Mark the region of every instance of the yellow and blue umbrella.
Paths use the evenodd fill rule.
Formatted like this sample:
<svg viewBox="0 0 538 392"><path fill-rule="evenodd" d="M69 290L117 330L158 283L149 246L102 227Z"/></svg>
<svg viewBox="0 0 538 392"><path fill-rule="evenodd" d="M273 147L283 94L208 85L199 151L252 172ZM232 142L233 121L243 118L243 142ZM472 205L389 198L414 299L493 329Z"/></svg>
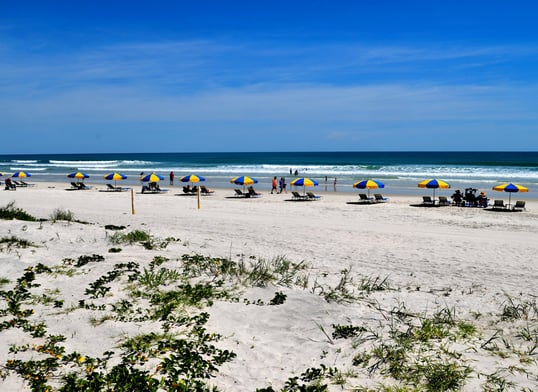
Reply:
<svg viewBox="0 0 538 392"><path fill-rule="evenodd" d="M179 180L182 182L192 182L190 183L199 182L205 181L205 179L204 177L192 174L191 175L187 175L180 178Z"/></svg>
<svg viewBox="0 0 538 392"><path fill-rule="evenodd" d="M248 185L252 185L258 183L258 180L254 178L246 176L238 176L240 177L235 177L230 180L231 183L239 185L244 185L242 186Z"/></svg>
<svg viewBox="0 0 538 392"><path fill-rule="evenodd" d="M292 180L290 184L293 186L303 186L303 192L305 195L305 187L308 186L317 186L318 184L319 183L315 180L310 178L299 178Z"/></svg>
<svg viewBox="0 0 538 392"><path fill-rule="evenodd" d="M439 188L442 189L446 189L451 188L449 184L441 180L435 179L427 179L429 180L425 180L418 183L418 187L421 188L426 188L433 189L433 197L435 200L435 189Z"/></svg>
<svg viewBox="0 0 538 392"><path fill-rule="evenodd" d="M509 201L508 205L510 206L511 202L511 193L518 192L528 192L528 188L518 184L508 183L504 183L491 188L495 191L501 191L508 192L509 194Z"/></svg>
<svg viewBox="0 0 538 392"><path fill-rule="evenodd" d="M67 175L68 178L75 178L81 180L79 179L83 179L91 177L86 173L82 172L74 172Z"/></svg>
<svg viewBox="0 0 538 392"><path fill-rule="evenodd" d="M354 189L355 188L362 189L367 189L368 191L368 198L370 194L370 189L373 189L384 188L384 184L379 181L375 180L368 179L366 180L360 181L353 184Z"/></svg>
<svg viewBox="0 0 538 392"><path fill-rule="evenodd" d="M25 171L18 171L13 174L12 177L17 178L22 178L31 177L31 174L29 172Z"/></svg>
<svg viewBox="0 0 538 392"><path fill-rule="evenodd" d="M140 181L145 182L157 182L164 179L164 177L159 174L155 173L151 173L140 178Z"/></svg>
<svg viewBox="0 0 538 392"><path fill-rule="evenodd" d="M238 176L240 177L235 177L230 180L231 184L242 185L244 190L247 185L252 185L258 183L258 179L247 176Z"/></svg>
<svg viewBox="0 0 538 392"><path fill-rule="evenodd" d="M114 172L104 176L104 179L107 180L113 180L114 182L114 186L116 186L116 181L121 180L127 179L127 177L126 175L121 173Z"/></svg>

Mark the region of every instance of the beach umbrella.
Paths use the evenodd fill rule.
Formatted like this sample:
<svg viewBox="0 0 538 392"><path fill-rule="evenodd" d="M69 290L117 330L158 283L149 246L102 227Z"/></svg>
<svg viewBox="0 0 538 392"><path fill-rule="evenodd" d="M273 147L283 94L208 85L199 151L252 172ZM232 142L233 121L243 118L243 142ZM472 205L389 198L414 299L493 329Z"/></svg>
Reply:
<svg viewBox="0 0 538 392"><path fill-rule="evenodd" d="M145 182L157 182L164 179L164 177L159 174L153 172L153 173L143 176L140 179L140 181Z"/></svg>
<svg viewBox="0 0 538 392"><path fill-rule="evenodd" d="M364 180L354 183L353 186L354 188L363 189L367 189L368 191L368 198L370 195L370 189L373 189L384 188L384 184L379 181L375 180L367 179L368 180Z"/></svg>
<svg viewBox="0 0 538 392"><path fill-rule="evenodd" d="M19 172L15 172L12 176L14 178L26 178L31 176L31 174L29 172L25 171L17 171Z"/></svg>
<svg viewBox="0 0 538 392"><path fill-rule="evenodd" d="M305 190L306 186L317 186L318 184L318 182L316 180L308 178L299 178L292 180L290 184L293 186L303 186L303 193L306 194Z"/></svg>
<svg viewBox="0 0 538 392"><path fill-rule="evenodd" d="M121 180L127 179L127 177L126 175L121 173L114 172L104 176L104 179L107 180L111 181L112 179L114 182L114 186L116 186L116 181Z"/></svg>
<svg viewBox="0 0 538 392"><path fill-rule="evenodd" d="M495 191L508 192L509 194L509 201L508 205L510 206L511 202L511 193L518 192L528 192L528 188L525 187L518 184L508 183L504 183L491 188Z"/></svg>
<svg viewBox="0 0 538 392"><path fill-rule="evenodd" d="M242 185L244 190L247 185L252 185L258 183L258 179L246 176L238 176L240 177L235 177L230 180L231 183L238 185Z"/></svg>
<svg viewBox="0 0 538 392"><path fill-rule="evenodd" d="M230 180L231 183L239 185L252 185L258 183L258 180L254 178L246 176L238 176L240 177L235 177Z"/></svg>
<svg viewBox="0 0 538 392"><path fill-rule="evenodd" d="M182 182L190 182L192 183L205 181L205 179L204 177L192 174L191 175L187 175L180 178L179 180Z"/></svg>
<svg viewBox="0 0 538 392"><path fill-rule="evenodd" d="M68 178L75 178L81 180L79 179L83 179L91 177L86 173L82 172L74 172L67 175Z"/></svg>
<svg viewBox="0 0 538 392"><path fill-rule="evenodd" d="M435 179L427 179L429 180L425 180L418 183L418 187L421 188L426 188L433 189L433 198L435 201L435 189L439 188L442 189L446 189L451 188L449 184L441 180Z"/></svg>

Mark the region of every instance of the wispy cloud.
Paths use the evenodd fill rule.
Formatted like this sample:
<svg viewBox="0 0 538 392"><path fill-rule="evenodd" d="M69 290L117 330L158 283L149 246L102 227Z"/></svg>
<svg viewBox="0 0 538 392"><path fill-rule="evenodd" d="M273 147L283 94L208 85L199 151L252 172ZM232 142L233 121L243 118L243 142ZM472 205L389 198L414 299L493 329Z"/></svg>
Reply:
<svg viewBox="0 0 538 392"><path fill-rule="evenodd" d="M384 46L327 44L311 46L245 42L235 43L205 40L123 43L58 52L28 51L4 44L0 49L0 128L5 129L40 130L53 128L64 133L71 129L103 129L110 136L129 130L152 130L156 136L179 135L186 130L195 129L201 133L224 128L229 136L252 137L252 130L257 130L260 146L271 135L277 140L283 140L295 133L325 142L334 148L372 147L381 146L380 138L396 144L407 138L395 137L405 131L423 139L431 136L432 128L445 129L455 138L470 134L486 134L489 126L509 130L514 122L524 123L519 129L529 131L529 124L538 120L538 115L532 103L537 101L538 80L529 78L519 83L517 66L511 74L498 65L538 55L535 47Z"/></svg>
<svg viewBox="0 0 538 392"><path fill-rule="evenodd" d="M275 43L233 43L203 40L156 42L124 43L81 49L58 53L26 52L15 47L0 49L0 88L7 89L9 93L32 94L43 92L54 94L58 91L82 89L91 86L124 85L134 86L168 95L186 95L212 89L265 85L305 84L310 85L359 85L375 83L382 79L392 83L412 83L416 81L449 84L453 81L469 80L489 84L497 78L506 77L506 70L498 71L496 65L517 60L522 57L537 56L538 50L534 47L460 47L447 45L434 47L386 46L328 44L307 46L297 45L279 46ZM467 71L459 73L462 68Z"/></svg>

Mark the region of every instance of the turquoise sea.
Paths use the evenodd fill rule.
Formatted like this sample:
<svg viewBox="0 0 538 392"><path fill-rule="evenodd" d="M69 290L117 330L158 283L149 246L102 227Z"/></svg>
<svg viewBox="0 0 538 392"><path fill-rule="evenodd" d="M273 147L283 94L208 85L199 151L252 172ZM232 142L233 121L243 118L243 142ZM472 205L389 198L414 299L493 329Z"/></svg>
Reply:
<svg viewBox="0 0 538 392"><path fill-rule="evenodd" d="M501 182L515 182L528 187L530 192L538 192L538 152L272 152L229 153L141 153L0 155L0 171L9 176L16 171L23 170L32 173L29 181L36 182L44 181L69 182L67 174L74 171L83 171L90 175L89 183L105 183L103 175L115 171L125 173L129 177L122 184L137 184L140 173L156 172L164 176L167 185L169 172L173 170L177 178L183 175L194 174L205 176L207 187L233 188L229 181L233 176L246 175L259 179L258 189L269 189L272 176L285 177L288 183L294 178L296 169L299 176L311 177L319 181L319 191L333 191L333 181L337 178L337 191L346 192L356 191L352 187L353 182L368 178L377 179L385 183L384 194L417 194L417 182L430 178L438 178L450 183L452 189L472 187L481 190L490 190L492 186Z"/></svg>

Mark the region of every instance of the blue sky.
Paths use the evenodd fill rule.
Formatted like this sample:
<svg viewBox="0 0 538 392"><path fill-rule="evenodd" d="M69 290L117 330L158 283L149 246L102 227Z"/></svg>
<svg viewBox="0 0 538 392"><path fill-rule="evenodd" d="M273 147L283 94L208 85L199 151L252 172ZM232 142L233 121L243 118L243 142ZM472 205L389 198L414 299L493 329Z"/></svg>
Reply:
<svg viewBox="0 0 538 392"><path fill-rule="evenodd" d="M3 136L0 153L155 152L212 151L368 151L391 150L538 150L538 129L538 3L527 1L279 1L17 1L2 1L0 16L0 128Z"/></svg>

